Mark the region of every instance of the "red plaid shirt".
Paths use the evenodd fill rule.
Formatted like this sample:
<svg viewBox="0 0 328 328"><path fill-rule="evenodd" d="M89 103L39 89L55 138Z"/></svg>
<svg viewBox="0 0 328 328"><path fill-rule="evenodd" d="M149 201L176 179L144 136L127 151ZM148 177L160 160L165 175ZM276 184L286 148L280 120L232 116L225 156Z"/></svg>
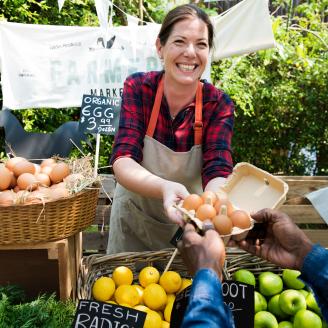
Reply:
<svg viewBox="0 0 328 328"><path fill-rule="evenodd" d="M136 73L125 79L119 125L119 130L115 138L111 160L111 165L119 157L130 157L140 164L143 158L143 141L149 122L159 80L164 72L150 72L146 73ZM203 92L203 139L202 144L203 158L202 179L204 188L211 179L218 177L227 177L232 171L231 141L233 129L234 115L234 105L230 98L220 90L217 89L211 84L204 81ZM194 144L194 132L193 128L195 103L192 103L181 111L172 122L170 115L169 108L164 94L159 115L153 138L176 152L185 152L190 150Z"/></svg>

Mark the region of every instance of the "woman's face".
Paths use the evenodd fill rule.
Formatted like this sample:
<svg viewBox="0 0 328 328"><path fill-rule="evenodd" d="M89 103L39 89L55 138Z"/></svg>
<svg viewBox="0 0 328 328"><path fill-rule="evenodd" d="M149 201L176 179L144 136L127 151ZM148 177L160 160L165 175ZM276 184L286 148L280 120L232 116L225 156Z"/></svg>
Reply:
<svg viewBox="0 0 328 328"><path fill-rule="evenodd" d="M165 45L161 45L158 38L156 42L156 45L159 56L163 59L166 79L173 82L186 85L195 83L201 76L205 69L209 54L208 33L208 29L205 23L200 19L195 17L191 17L176 23L173 28L169 37Z"/></svg>

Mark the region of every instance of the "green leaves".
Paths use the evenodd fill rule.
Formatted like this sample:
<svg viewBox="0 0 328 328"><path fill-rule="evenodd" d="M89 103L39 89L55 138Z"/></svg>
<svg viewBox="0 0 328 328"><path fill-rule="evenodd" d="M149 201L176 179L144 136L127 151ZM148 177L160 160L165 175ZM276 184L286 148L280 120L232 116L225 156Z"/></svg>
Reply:
<svg viewBox="0 0 328 328"><path fill-rule="evenodd" d="M226 59L214 64L212 76L217 86L223 88L231 97L235 103L236 109L235 131L233 141L233 153L235 162L248 161L274 173L289 174L324 174L328 172L319 168L328 167L327 158L322 156L318 159L317 171L311 173L308 168L313 166L313 162L301 150L305 148L318 153L327 136L327 123L328 118L327 97L328 66L327 51L323 51L328 40L328 33L327 26L322 22L318 11L321 6L320 0L318 4L305 4L295 13L302 12L302 16L295 16L292 23L286 31L287 22L284 17L273 18L273 26L277 47L241 57Z"/></svg>

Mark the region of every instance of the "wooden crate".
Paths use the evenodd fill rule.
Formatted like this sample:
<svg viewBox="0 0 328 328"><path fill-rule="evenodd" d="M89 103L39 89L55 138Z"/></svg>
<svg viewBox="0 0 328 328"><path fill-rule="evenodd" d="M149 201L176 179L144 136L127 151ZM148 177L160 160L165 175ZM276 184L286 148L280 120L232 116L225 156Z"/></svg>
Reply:
<svg viewBox="0 0 328 328"><path fill-rule="evenodd" d="M300 226L313 242L316 242L328 248L328 226L323 220L305 196L307 194L311 192L328 186L328 176L280 176L289 186L286 202L282 206L280 210L286 212L298 226ZM97 212L93 227L83 232L83 251L85 254L100 253L105 253L107 245L108 235L108 230L110 211L110 202L109 198L112 198L115 186L115 179L113 175L104 175L103 185L104 189L100 192L97 209ZM107 195L103 191L106 190Z"/></svg>
<svg viewBox="0 0 328 328"><path fill-rule="evenodd" d="M76 299L77 280L82 254L82 232L70 237L54 242L18 245L12 245L0 246L0 261L1 265L0 276L0 285L15 284L19 285L25 290L26 294L29 299L35 299L39 294L55 292L59 299L64 300L71 298Z"/></svg>

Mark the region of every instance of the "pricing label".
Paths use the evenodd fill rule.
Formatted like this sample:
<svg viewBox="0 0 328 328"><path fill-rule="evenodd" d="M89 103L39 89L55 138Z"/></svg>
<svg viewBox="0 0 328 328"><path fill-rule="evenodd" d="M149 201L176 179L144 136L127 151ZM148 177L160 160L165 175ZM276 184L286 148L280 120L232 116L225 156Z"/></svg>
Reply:
<svg viewBox="0 0 328 328"><path fill-rule="evenodd" d="M115 135L118 129L119 121L119 116L121 104L121 98L87 95L83 95L82 104L80 114L80 125L83 131L90 133L113 135Z"/></svg>

